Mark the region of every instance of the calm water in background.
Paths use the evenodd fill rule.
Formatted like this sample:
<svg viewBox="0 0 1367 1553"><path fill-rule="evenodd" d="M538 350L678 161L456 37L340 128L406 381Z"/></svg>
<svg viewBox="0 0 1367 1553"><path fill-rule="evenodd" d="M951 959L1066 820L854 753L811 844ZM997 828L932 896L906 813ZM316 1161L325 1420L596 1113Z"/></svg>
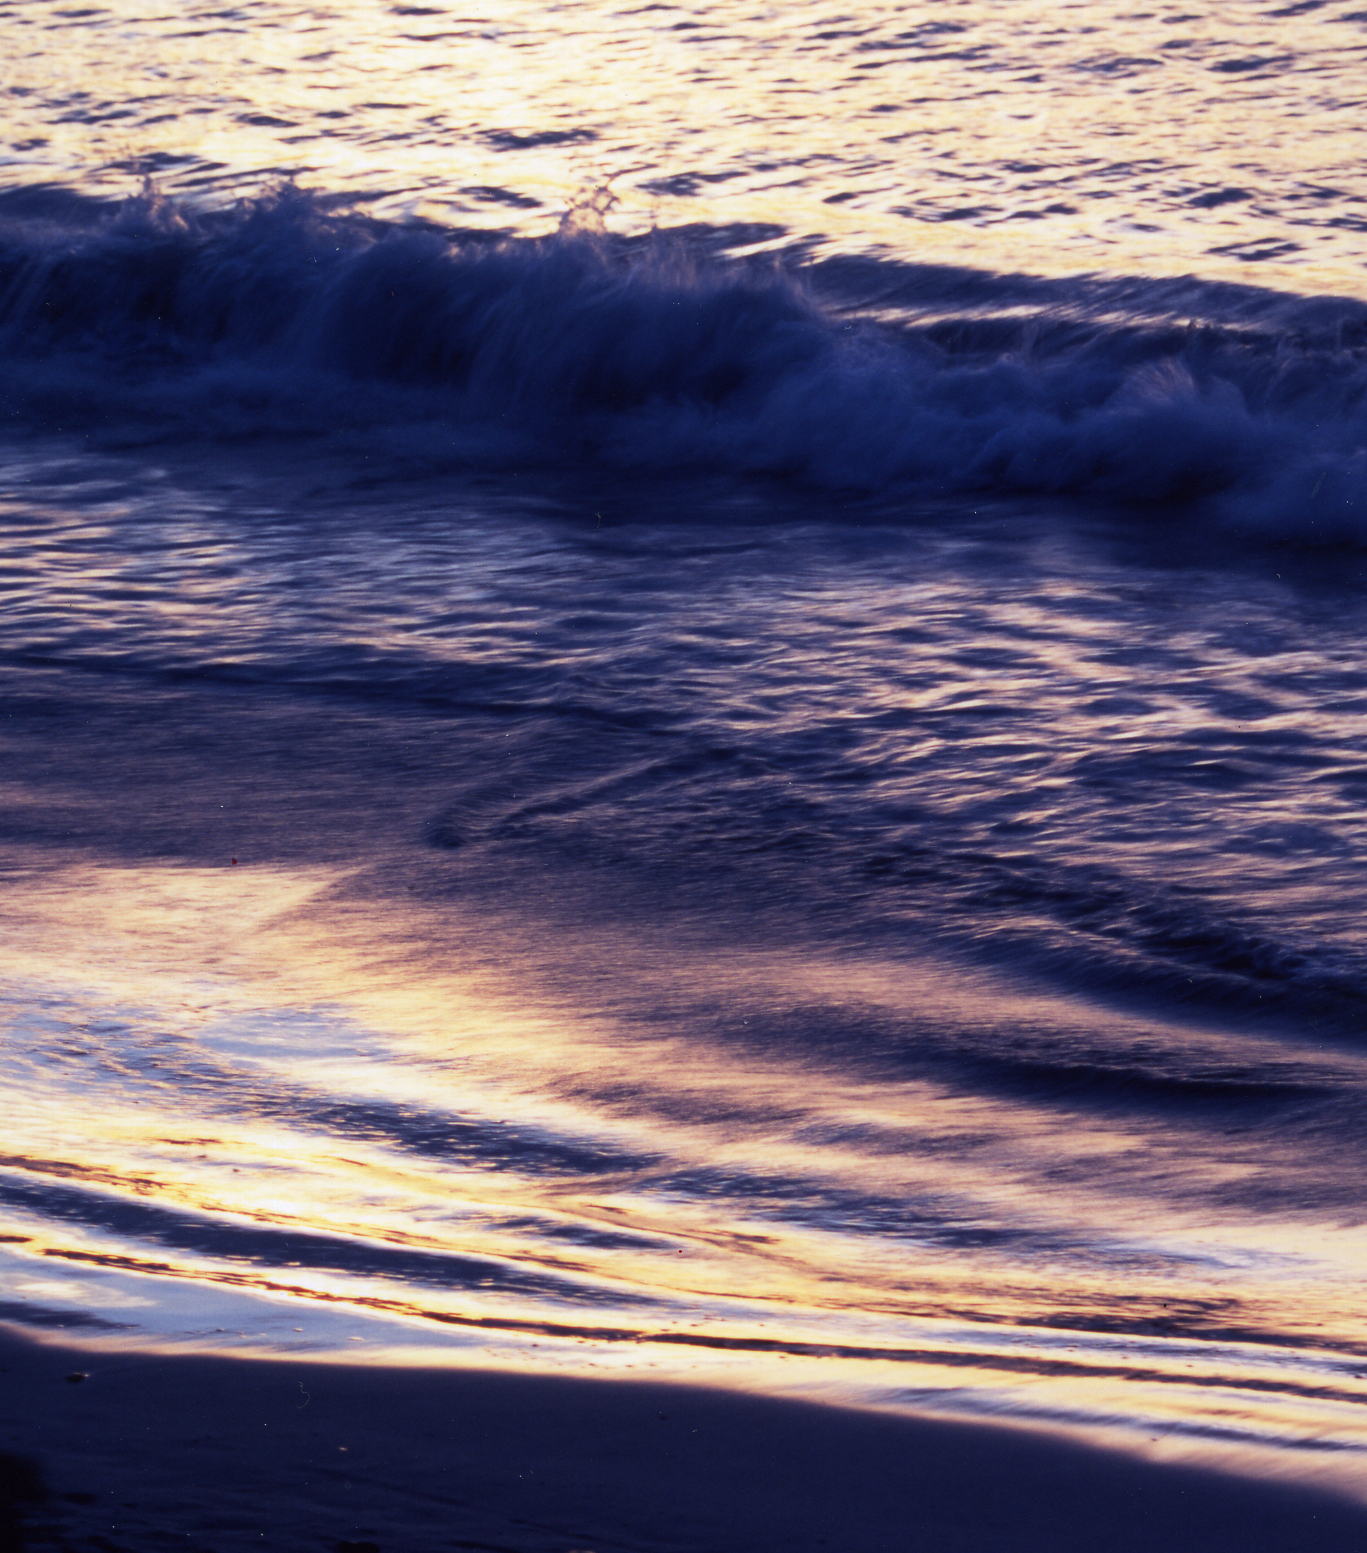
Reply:
<svg viewBox="0 0 1367 1553"><path fill-rule="evenodd" d="M1 1316L125 1342L663 1376L1076 1430L1138 1450L1363 1483L1367 956L1361 942L1367 701L1360 547L1364 501L1362 14L1340 5L1133 11L1023 3L884 8L261 6L206 12L1 4L0 401L5 412L0 825L5 869Z"/></svg>
<svg viewBox="0 0 1367 1553"><path fill-rule="evenodd" d="M128 0L109 6L6 0L5 162L11 182L49 181L122 197L131 173L153 172L167 190L224 200L288 173L357 200L375 213L526 232L547 231L569 203L604 185L618 201L617 226L758 223L832 247L1037 271L1202 274L1358 292L1366 205L1367 14L1353 0L1141 6L1049 0L953 0L943 4L621 5L602 0L558 4L388 5L368 0L304 7L275 0L198 9Z"/></svg>

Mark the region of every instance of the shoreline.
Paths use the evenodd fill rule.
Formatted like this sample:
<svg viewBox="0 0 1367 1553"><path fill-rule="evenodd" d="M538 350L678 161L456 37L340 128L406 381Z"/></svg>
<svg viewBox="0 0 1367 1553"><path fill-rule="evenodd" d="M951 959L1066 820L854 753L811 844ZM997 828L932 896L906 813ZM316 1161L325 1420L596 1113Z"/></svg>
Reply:
<svg viewBox="0 0 1367 1553"><path fill-rule="evenodd" d="M1143 1461L1019 1429L917 1419L667 1384L107 1350L40 1341L0 1327L0 1457L35 1465L46 1496L20 1510L28 1531L8 1545L35 1553L155 1553L172 1548L221 1553L259 1547L289 1553L424 1553L461 1548L520 1553L877 1553L924 1548L927 1553L1173 1553L1359 1553L1367 1544L1367 1508L1319 1490ZM22 1500L25 1468L0 1462L0 1495ZM0 1551L7 1546L0 1503Z"/></svg>

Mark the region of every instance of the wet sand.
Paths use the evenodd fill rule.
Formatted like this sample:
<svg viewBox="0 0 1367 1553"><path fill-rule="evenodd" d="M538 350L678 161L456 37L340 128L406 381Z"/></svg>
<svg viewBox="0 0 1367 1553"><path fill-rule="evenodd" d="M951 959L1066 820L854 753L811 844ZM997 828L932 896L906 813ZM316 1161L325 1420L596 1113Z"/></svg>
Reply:
<svg viewBox="0 0 1367 1553"><path fill-rule="evenodd" d="M1367 1508L1307 1490L1175 1466L1157 1466L1020 1431L933 1422L687 1388L451 1370L405 1369L84 1350L1 1333L0 1338L0 1450L37 1464L46 1497L22 1510L27 1548L89 1553L157 1553L163 1549L424 1553L430 1549L487 1549L499 1553L890 1553L922 1548L939 1553L1223 1553L1358 1552L1367 1545ZM26 1490L22 1467L3 1475L13 1500Z"/></svg>

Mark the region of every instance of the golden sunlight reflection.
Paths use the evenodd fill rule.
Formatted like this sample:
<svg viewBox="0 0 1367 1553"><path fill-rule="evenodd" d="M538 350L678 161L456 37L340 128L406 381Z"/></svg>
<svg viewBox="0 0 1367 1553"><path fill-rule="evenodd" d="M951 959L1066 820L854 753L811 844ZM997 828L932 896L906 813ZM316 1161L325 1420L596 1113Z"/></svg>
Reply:
<svg viewBox="0 0 1367 1553"><path fill-rule="evenodd" d="M1254 40L1228 15L1021 0L1012 6L956 5L952 22L882 3L839 17L818 1L758 12L738 0L710 9L701 25L686 6L622 7L613 0L579 0L571 20L523 0L421 14L362 0L302 13L285 0L259 0L188 28L167 8L126 0L106 16L55 12L47 38L29 26L8 64L12 86L0 125L22 150L10 164L30 180L75 167L88 187L122 193L140 168L187 194L235 193L285 172L362 199L376 214L424 216L460 226L545 231L592 190L610 185L625 227L698 221L766 223L837 250L910 247L927 260L1055 271L1201 272L1322 290L1355 290L1362 266L1352 230L1325 209L1324 196L1360 187L1364 132L1354 102L1325 73L1362 50L1352 15L1331 19L1311 6L1258 10ZM90 79L127 108L106 117L82 112ZM258 70L261 36L270 36L273 69ZM1115 198L1129 185L1140 203ZM231 83L250 79L251 99Z"/></svg>
<svg viewBox="0 0 1367 1553"><path fill-rule="evenodd" d="M193 12L147 0L1 0L7 55L0 109L0 409L7 439L1 570L0 1322L56 1344L673 1381L1067 1434L1141 1455L1331 1485L1367 1502L1367 1051L1366 1047L1367 671L1363 666L1364 428L1362 14L1314 3L1135 10L1117 0L684 4L243 0Z"/></svg>
<svg viewBox="0 0 1367 1553"><path fill-rule="evenodd" d="M510 1364L605 1368L804 1392L865 1404L982 1413L1128 1437L1180 1454L1208 1439L1247 1461L1298 1430L1326 1441L1326 1468L1367 1443L1358 1419L1367 1349L1358 1300L1367 1236L1360 1227L1276 1221L1228 1208L1212 1219L1205 1192L1261 1167L1171 1128L1046 1102L1023 1107L947 1080L818 1081L821 1053L675 1035L640 1018L639 1006L685 1009L704 987L752 1014L819 1007L837 985L846 1005L931 1019L958 1029L1067 1027L1121 1017L945 963L803 956L697 942L680 948L561 922L547 938L560 965L613 964L612 979L556 978L533 919L457 923L421 904L354 888L348 869L86 865L31 871L9 906L27 970L5 993L24 1079L0 1161L2 1249L47 1303L76 1298L62 1275L113 1279L102 1303L131 1339L269 1349L287 1308L303 1352L334 1352L359 1329L370 1357ZM208 1290L231 1314L187 1325L175 1285ZM501 973L491 945L522 934L515 981ZM1219 1050L1228 1037L1194 1028L1184 1038Z"/></svg>

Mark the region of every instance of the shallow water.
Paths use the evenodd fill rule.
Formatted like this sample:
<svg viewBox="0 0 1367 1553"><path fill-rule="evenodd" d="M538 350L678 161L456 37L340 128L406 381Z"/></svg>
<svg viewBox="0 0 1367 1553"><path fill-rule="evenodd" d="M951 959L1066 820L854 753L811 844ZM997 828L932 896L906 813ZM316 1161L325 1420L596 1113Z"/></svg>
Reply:
<svg viewBox="0 0 1367 1553"><path fill-rule="evenodd" d="M1072 1430L1138 1450L1361 1485L1364 1438L1364 818L1367 674L1361 663L1367 321L1351 239L1360 198L1351 85L1360 20L1336 9L1250 7L1234 22L1026 6L820 14L503 8L496 23L420 7L248 8L193 20L138 8L41 10L27 1L0 11L25 48L0 111L17 147L0 198L0 404L5 421L0 612L6 1128L0 1165L0 1318L111 1341L661 1376ZM285 171L312 183L234 204Z"/></svg>
<svg viewBox="0 0 1367 1553"><path fill-rule="evenodd" d="M291 491L225 464L219 484L137 456L29 461L10 516L6 664L9 870L6 1076L14 1107L2 1180L10 1298L126 1335L286 1351L444 1352L461 1361L650 1372L1199 1443L1356 1453L1360 1445L1362 1104L1358 727L1348 665L1361 607L1337 579L1136 561L1125 537L1022 508L973 521L832 526L806 497L716 517L655 517L649 495L614 492L610 516L453 485Z"/></svg>

